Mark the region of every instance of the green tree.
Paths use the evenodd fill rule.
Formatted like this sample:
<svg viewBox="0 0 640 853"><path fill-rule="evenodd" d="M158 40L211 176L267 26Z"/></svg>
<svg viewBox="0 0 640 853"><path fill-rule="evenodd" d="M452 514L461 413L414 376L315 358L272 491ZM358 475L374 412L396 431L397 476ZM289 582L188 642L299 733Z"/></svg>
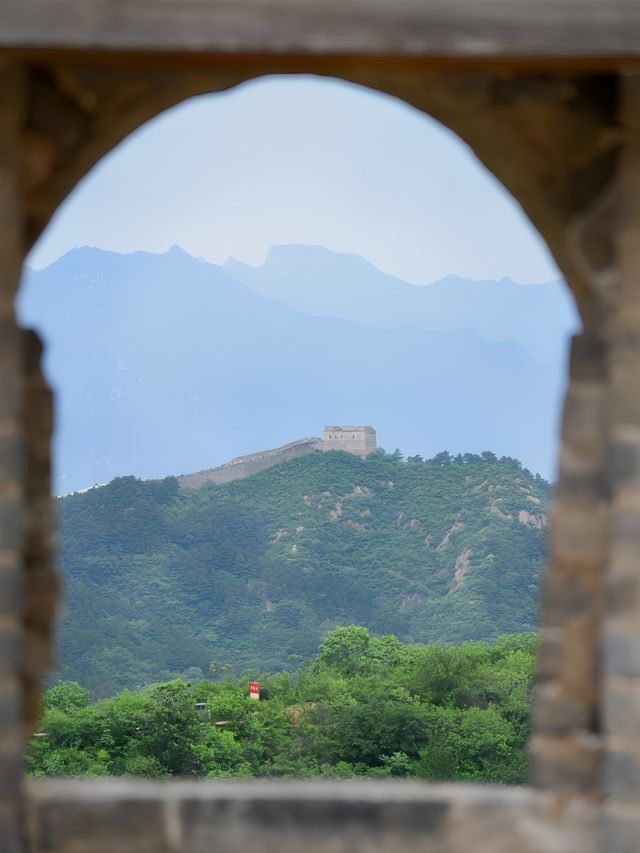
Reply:
<svg viewBox="0 0 640 853"><path fill-rule="evenodd" d="M75 681L68 682L59 682L55 687L51 688L46 692L43 704L46 709L54 708L61 711L68 713L73 709L86 707L89 703L89 698L87 692Z"/></svg>
<svg viewBox="0 0 640 853"><path fill-rule="evenodd" d="M339 627L330 632L321 643L317 659L317 664L328 668L348 677L362 671L366 666L365 655L368 649L370 641L369 631L365 628L352 625L345 627Z"/></svg>
<svg viewBox="0 0 640 853"><path fill-rule="evenodd" d="M192 773L196 762L192 745L199 738L199 722L190 690L184 682L174 681L154 689L146 704L143 725L143 734L141 738L142 753L153 758L172 775L183 775Z"/></svg>

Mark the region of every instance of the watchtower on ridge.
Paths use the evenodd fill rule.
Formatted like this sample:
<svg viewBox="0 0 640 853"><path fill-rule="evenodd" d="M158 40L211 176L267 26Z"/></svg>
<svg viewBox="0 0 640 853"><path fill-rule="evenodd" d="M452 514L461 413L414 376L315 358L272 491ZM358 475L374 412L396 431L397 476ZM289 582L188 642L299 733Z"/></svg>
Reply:
<svg viewBox="0 0 640 853"><path fill-rule="evenodd" d="M324 427L322 446L322 451L337 450L343 450L364 457L376 450L377 446L375 429L370 426L344 426L330 425Z"/></svg>

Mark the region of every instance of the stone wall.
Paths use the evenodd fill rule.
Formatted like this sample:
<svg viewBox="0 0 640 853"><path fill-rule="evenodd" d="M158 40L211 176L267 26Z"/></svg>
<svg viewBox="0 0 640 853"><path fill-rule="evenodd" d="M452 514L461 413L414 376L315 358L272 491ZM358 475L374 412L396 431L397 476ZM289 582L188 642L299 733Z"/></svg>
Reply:
<svg viewBox="0 0 640 853"><path fill-rule="evenodd" d="M28 828L31 853L245 853L465 853L598 853L593 814L559 806L550 795L528 789L486 785L438 785L402 780L388 782L352 781L173 782L169 783L128 780L34 781L29 784Z"/></svg>
<svg viewBox="0 0 640 853"><path fill-rule="evenodd" d="M322 447L322 451L339 450L349 452L364 457L376 450L377 446L375 429L370 426L346 426L329 425L324 428Z"/></svg>
<svg viewBox="0 0 640 853"><path fill-rule="evenodd" d="M190 474L182 475L177 478L181 489L196 489L209 482L221 484L244 478L283 462L306 455L320 449L322 443L320 438L311 437L298 440L277 448L235 458L221 466Z"/></svg>
<svg viewBox="0 0 640 853"><path fill-rule="evenodd" d="M306 455L317 450L341 450L353 453L364 457L376 449L376 432L371 426L325 426L324 431L324 438L308 437L291 442L277 448L237 457L220 466L177 477L181 489L197 489L209 482L221 484L244 478L283 462Z"/></svg>

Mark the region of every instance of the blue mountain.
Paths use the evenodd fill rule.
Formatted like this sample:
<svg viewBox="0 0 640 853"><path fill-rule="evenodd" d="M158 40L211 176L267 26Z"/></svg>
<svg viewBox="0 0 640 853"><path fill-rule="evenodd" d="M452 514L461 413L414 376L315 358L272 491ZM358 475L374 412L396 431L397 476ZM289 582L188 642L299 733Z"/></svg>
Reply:
<svg viewBox="0 0 640 853"><path fill-rule="evenodd" d="M276 446L299 437L318 434L324 423L371 423L377 428L380 445L430 457L441 450L479 452L486 450L521 459L527 467L546 476L552 475L558 406L564 383L563 363L541 364L515 340L489 341L467 322L469 311L454 329L423 329L409 316L380 322L390 303L387 276L366 291L360 278L343 273L325 293L345 291L343 304L352 301L354 315L363 301L371 314L356 317L323 316L309 304L294 307L272 298L275 288L241 282L237 263L222 268L202 261L176 247L161 255L140 252L124 255L91 248L75 249L44 270L26 272L18 308L22 324L38 329L46 343L45 371L56 390L55 486L61 494L126 474L147 478L197 471L221 463L234 456ZM394 293L429 290L393 280ZM372 269L364 261L347 257L352 269ZM311 270L307 279L321 281L319 270ZM269 255L275 259L289 253L278 249ZM327 296L326 312L338 311ZM544 303L546 290L521 288L540 293ZM356 296L346 296L352 283Z"/></svg>
<svg viewBox="0 0 640 853"><path fill-rule="evenodd" d="M223 266L226 272L262 296L276 299L303 313L318 316L328 316L390 328L408 324L426 330L449 331L472 329L491 342L515 340L536 359L545 363L563 363L565 356L567 338L577 330L579 323L573 298L563 281L534 285L519 285L507 278L497 281L476 281L451 275L433 284L418 286L383 273L359 256L333 252L319 246L287 245L271 247L263 266L251 267L232 258Z"/></svg>

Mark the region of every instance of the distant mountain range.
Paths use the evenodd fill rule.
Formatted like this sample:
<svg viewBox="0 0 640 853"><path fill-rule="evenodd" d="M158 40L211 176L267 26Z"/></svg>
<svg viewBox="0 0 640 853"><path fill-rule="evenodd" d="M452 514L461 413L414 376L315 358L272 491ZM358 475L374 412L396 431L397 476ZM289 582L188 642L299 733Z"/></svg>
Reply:
<svg viewBox="0 0 640 853"><path fill-rule="evenodd" d="M563 281L534 285L519 285L507 278L497 281L476 281L451 275L433 284L417 286L383 273L360 256L334 253L320 246L291 245L271 247L263 266L252 267L230 258L224 266L224 271L262 296L280 301L303 314L336 318L388 328L409 325L428 330L443 331L473 330L489 341L516 341L535 359L544 363L558 363L564 359L567 336L578 329L578 321L572 296Z"/></svg>
<svg viewBox="0 0 640 853"><path fill-rule="evenodd" d="M263 266L255 269L230 260L223 268L192 257L176 246L160 256L143 252L125 255L89 248L73 250L42 271L27 271L18 306L21 323L39 330L47 343L46 370L57 392L54 484L61 494L129 473L144 478L193 472L220 464L234 457L318 433L324 423L371 423L377 430L379 443L392 451L397 445L410 454L490 450L521 459L531 470L552 476L558 408L564 383L566 335L576 326L576 317L561 283L525 287L510 282L475 282L451 278L422 288L384 275L362 259L314 247L295 246L273 248Z"/></svg>

